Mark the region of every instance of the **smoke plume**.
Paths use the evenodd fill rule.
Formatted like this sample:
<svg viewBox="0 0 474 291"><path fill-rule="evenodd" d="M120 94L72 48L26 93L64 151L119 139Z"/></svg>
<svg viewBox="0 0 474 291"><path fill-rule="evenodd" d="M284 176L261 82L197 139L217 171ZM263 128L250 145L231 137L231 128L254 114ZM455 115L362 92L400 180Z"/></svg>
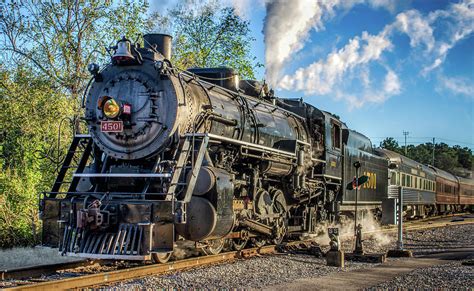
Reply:
<svg viewBox="0 0 474 291"><path fill-rule="evenodd" d="M302 49L310 31L313 28L319 29L323 28L323 24L322 20L323 14L331 12L335 5L339 3L339 0L332 0L321 3L318 1L296 1L276 0L266 2L266 16L264 22L264 34L266 47L265 52L266 71L267 81L271 86L276 86L278 78L280 77L282 69L285 63L291 59L291 55Z"/></svg>

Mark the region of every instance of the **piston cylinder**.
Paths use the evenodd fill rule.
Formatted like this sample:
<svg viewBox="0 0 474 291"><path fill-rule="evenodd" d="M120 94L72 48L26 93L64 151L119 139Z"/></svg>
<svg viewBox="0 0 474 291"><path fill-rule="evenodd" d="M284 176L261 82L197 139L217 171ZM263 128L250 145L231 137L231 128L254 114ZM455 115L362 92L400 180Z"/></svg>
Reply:
<svg viewBox="0 0 474 291"><path fill-rule="evenodd" d="M199 241L209 239L222 238L232 231L234 223L233 203L234 189L233 176L224 170L212 167L203 167L199 172L191 200L187 206L186 214L187 219L185 224L177 224L176 229L179 235L183 236L186 240Z"/></svg>

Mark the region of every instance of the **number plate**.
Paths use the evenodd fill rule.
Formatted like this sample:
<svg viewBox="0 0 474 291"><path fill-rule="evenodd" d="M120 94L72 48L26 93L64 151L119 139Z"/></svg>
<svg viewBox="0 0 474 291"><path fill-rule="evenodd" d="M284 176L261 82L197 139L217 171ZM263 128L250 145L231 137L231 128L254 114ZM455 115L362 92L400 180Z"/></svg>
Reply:
<svg viewBox="0 0 474 291"><path fill-rule="evenodd" d="M122 132L123 130L123 122L121 121L101 121L101 132Z"/></svg>

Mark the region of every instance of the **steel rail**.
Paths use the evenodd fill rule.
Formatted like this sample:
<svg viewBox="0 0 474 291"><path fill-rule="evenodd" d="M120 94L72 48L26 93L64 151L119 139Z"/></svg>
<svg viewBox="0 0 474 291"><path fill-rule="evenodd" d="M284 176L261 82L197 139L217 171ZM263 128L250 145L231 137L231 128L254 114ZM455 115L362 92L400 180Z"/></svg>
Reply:
<svg viewBox="0 0 474 291"><path fill-rule="evenodd" d="M445 218L458 217L463 215L461 214L458 215L451 216L444 216L427 218L423 220L419 221L411 221L404 224L403 231L411 231L443 227L447 226L462 225L474 224L474 220L472 221L452 221L436 222L429 224L420 224L426 222L433 220ZM373 230L362 231L362 235L368 235L378 233L388 233L397 231L397 224L388 228L385 228ZM353 237L353 233L347 234L342 234L340 238Z"/></svg>
<svg viewBox="0 0 474 291"><path fill-rule="evenodd" d="M9 288L5 290L61 290L83 288L93 286L101 285L153 275L157 275L172 271L176 271L228 261L236 259L249 257L260 254L269 254L276 251L276 245L271 245L258 248L245 249L241 251L226 252L222 254L199 257L176 261L164 264L156 264L107 272L96 274L80 276L72 278L63 279Z"/></svg>
<svg viewBox="0 0 474 291"><path fill-rule="evenodd" d="M97 261L80 260L80 261L69 262L61 263L48 264L33 266L16 268L8 269L0 271L0 280L19 279L25 278L38 277L42 275L46 275L53 274L58 271L61 270L71 269L81 267L89 266L97 264L103 264L103 262Z"/></svg>

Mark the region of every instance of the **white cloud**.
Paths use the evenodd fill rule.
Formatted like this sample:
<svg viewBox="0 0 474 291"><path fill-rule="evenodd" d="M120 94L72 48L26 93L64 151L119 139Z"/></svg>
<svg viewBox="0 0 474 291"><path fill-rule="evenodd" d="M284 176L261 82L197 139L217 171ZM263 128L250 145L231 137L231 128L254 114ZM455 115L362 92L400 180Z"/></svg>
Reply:
<svg viewBox="0 0 474 291"><path fill-rule="evenodd" d="M433 30L429 23L418 11L414 10L410 10L405 12L404 12L397 15L396 20L393 26L402 32L408 35L410 39L410 45L414 47L420 44L424 44L429 52L432 50L434 46L435 40L433 36Z"/></svg>
<svg viewBox="0 0 474 291"><path fill-rule="evenodd" d="M368 103L383 103L392 96L399 94L401 92L402 88L400 81L397 75L391 69L387 68L387 72L385 76L383 84L380 88L374 87L365 87L362 91L357 94L349 93L343 91L339 89L335 89L335 100L345 100L349 106L349 110L356 108L360 108Z"/></svg>
<svg viewBox="0 0 474 291"><path fill-rule="evenodd" d="M371 0L369 1L368 1L371 6L378 8L384 8L391 12L394 12L396 8L397 2L398 1L390 0Z"/></svg>
<svg viewBox="0 0 474 291"><path fill-rule="evenodd" d="M386 51L390 51L393 47L391 40L394 33L401 33L409 36L411 48L418 49L415 62L421 65L421 72L425 74L441 66L445 60L449 50L455 46L457 42L472 34L474 30L474 0L470 0L450 5L446 10L437 10L424 17L419 11L411 10L400 13L395 17L395 21L387 25L377 35L371 35L366 32L349 40L345 46L335 51L305 67L297 69L295 73L284 75L277 85L278 89L303 91L307 95L315 94L320 95L326 95L330 94L337 100L344 99L353 107L359 107L368 102L377 103L383 102L390 97L401 93L402 87L398 75L391 69L385 65L382 56ZM472 85L468 85L466 81L446 77L443 81L444 87L460 94L472 95ZM386 68L385 78L380 88L375 87L370 79L371 73L368 68L370 63L378 63ZM359 94L352 93L345 93L342 88L347 81L357 77L361 82ZM449 21L450 31L444 34L448 36L436 40L434 30L445 29L445 26L438 27L436 22L441 19Z"/></svg>
<svg viewBox="0 0 474 291"><path fill-rule="evenodd" d="M425 66L422 71L422 74L425 75L437 68L440 67L445 60L449 51L460 41L470 35L474 32L474 0L466 0L459 3L454 3L446 10L438 10L429 14L427 18L433 26L438 21L448 21L449 37L445 40L441 40L436 43L436 49L434 53L434 59L430 64Z"/></svg>
<svg viewBox="0 0 474 291"><path fill-rule="evenodd" d="M281 72L286 62L292 59L293 56L303 48L311 30L315 29L316 31L324 29L324 22L334 16L337 8L349 9L358 4L367 3L372 6L378 8L385 8L389 10L393 10L395 6L394 2L389 0L314 0L310 1L304 0L266 0L266 10L267 14L264 23L264 32L266 48L265 54L266 72L267 81L271 86L275 86L281 75Z"/></svg>
<svg viewBox="0 0 474 291"><path fill-rule="evenodd" d="M359 76L361 81L362 81L363 87L366 89L370 88L371 83L370 76L370 71L368 67L369 66L363 66L361 68Z"/></svg>
<svg viewBox="0 0 474 291"><path fill-rule="evenodd" d="M385 77L384 84L384 93L386 93L390 95L395 95L400 93L401 89L401 87L400 82L398 77L392 70L388 70L388 71Z"/></svg>
<svg viewBox="0 0 474 291"><path fill-rule="evenodd" d="M386 50L390 50L392 46L391 42L386 37L385 31L377 35L371 35L364 31L361 37L356 37L350 40L343 48L328 55L326 59L317 61L305 68L298 69L294 75L285 75L279 83L279 88L289 90L294 89L303 91L307 94L326 94L331 93L338 82L342 80L343 75L358 66L367 64L372 61L380 59L382 52Z"/></svg>
<svg viewBox="0 0 474 291"><path fill-rule="evenodd" d="M251 12L251 9L255 9L256 6L261 6L262 8L265 4L265 0L224 0L224 2L230 2L230 6L234 7L236 14L241 17L248 20Z"/></svg>
<svg viewBox="0 0 474 291"><path fill-rule="evenodd" d="M465 95L469 97L474 98L474 85L473 85L467 80L463 78L457 77L450 77L440 76L439 79L443 87L456 94Z"/></svg>
<svg viewBox="0 0 474 291"><path fill-rule="evenodd" d="M381 103L392 96L400 93L402 89L400 81L396 73L388 67L382 86L379 88L371 86L370 76L370 72L367 65L371 62L379 60L383 52L391 49L392 43L387 38L387 30L384 30L377 35L371 35L366 32L362 32L362 36L353 38L343 48L328 55L326 59L318 61L305 68L298 69L294 75L285 75L279 84L279 89L294 90L298 90L303 91L306 95L317 94L322 95L333 94L337 100L343 99L349 104L349 108L359 108L368 103ZM349 77L354 77L356 71L358 75L355 77L361 80L362 86L361 94L347 93L340 88L343 82L347 82Z"/></svg>

